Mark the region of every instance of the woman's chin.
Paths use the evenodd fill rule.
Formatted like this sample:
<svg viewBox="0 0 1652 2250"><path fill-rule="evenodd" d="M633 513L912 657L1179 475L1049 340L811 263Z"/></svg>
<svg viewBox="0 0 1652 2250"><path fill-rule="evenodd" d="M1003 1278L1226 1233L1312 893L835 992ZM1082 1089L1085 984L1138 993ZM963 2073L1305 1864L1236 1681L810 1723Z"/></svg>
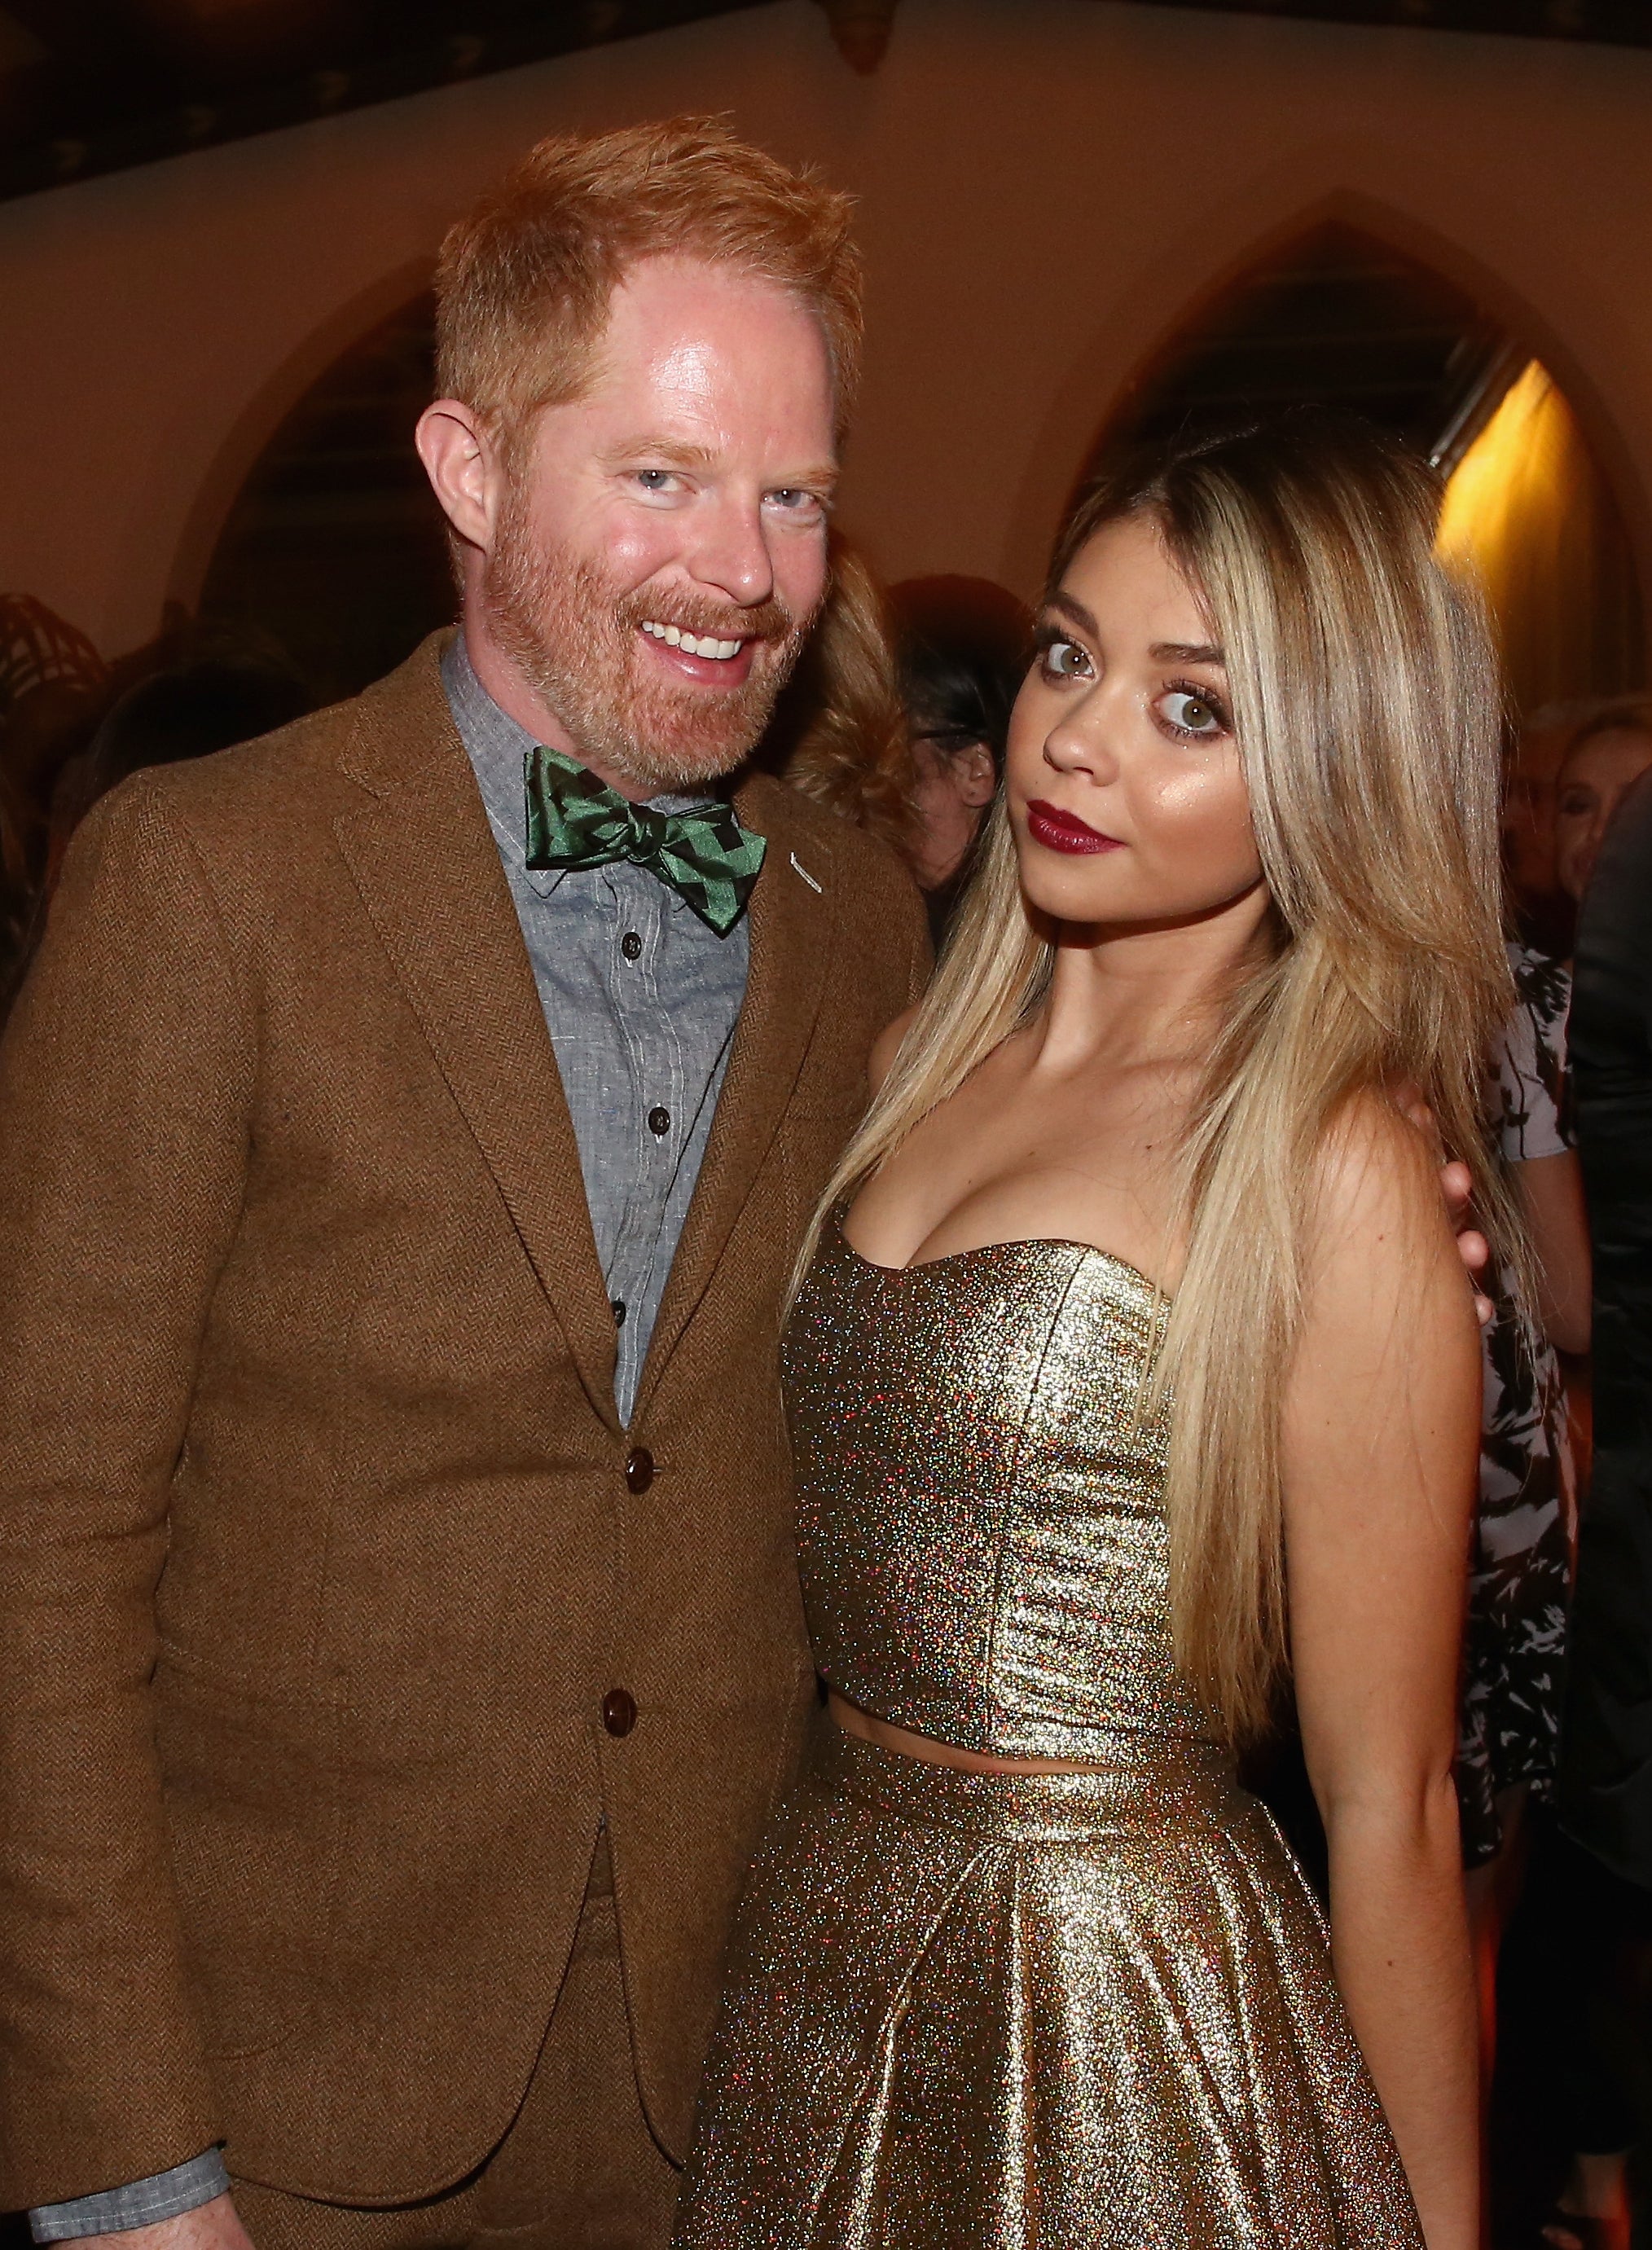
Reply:
<svg viewBox="0 0 1652 2250"><path fill-rule="evenodd" d="M1054 938L1059 931L1070 942L1096 942L1138 934L1208 931L1212 924L1232 923L1233 942L1242 948L1251 942L1266 910L1266 894L1252 886L1235 894L1225 888L1213 895L1166 893L1149 896L1139 881L1026 880L1021 884L1027 908L1043 936Z"/></svg>
<svg viewBox="0 0 1652 2250"><path fill-rule="evenodd" d="M1143 918L1141 901L1130 896L1135 887L1064 871L1054 873L1047 867L1031 867L1022 863L1022 890L1028 905L1034 914L1046 921L1082 924L1113 924Z"/></svg>

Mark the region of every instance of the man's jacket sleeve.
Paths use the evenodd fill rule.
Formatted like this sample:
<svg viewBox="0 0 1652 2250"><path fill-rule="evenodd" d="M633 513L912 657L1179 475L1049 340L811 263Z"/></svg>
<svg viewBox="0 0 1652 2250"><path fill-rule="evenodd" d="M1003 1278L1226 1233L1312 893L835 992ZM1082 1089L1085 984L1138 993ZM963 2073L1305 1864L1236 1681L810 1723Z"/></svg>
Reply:
<svg viewBox="0 0 1652 2250"><path fill-rule="evenodd" d="M0 2207L38 2206L150 2176L196 2157L220 2137L201 2039L190 2003L169 1858L152 1711L156 1591L167 1555L169 1492L185 1434L201 1336L241 1204L253 1065L252 1028L216 902L193 846L165 811L163 776L142 774L93 811L70 851L44 946L0 1044Z"/></svg>

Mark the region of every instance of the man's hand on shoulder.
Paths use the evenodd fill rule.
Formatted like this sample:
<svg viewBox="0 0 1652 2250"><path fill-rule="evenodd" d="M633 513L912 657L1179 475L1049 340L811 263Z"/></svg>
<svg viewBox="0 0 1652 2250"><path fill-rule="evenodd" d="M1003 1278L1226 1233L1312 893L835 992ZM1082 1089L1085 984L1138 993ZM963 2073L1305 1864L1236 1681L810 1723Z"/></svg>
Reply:
<svg viewBox="0 0 1652 2250"><path fill-rule="evenodd" d="M74 2238L55 2246L55 2250L252 2250L251 2240L241 2222L231 2195L223 2193L177 2216L116 2233Z"/></svg>
<svg viewBox="0 0 1652 2250"><path fill-rule="evenodd" d="M1468 1164L1455 1161L1442 1163L1439 1178L1460 1257L1471 1280L1476 1282L1490 1263L1490 1246L1485 1236L1471 1225L1473 1178ZM1476 1312L1483 1327L1490 1321L1495 1309L1491 1301L1476 1286L1475 1294Z"/></svg>
<svg viewBox="0 0 1652 2250"><path fill-rule="evenodd" d="M1394 1092L1395 1107L1430 1141L1439 1163L1440 1186L1462 1261L1471 1281L1476 1283L1490 1262L1490 1246L1484 1236L1471 1225L1473 1178L1469 1165L1461 1161L1444 1161L1434 1115L1415 1087L1404 1087ZM1475 1294L1476 1314L1483 1328L1491 1320L1494 1309L1491 1301L1476 1286Z"/></svg>

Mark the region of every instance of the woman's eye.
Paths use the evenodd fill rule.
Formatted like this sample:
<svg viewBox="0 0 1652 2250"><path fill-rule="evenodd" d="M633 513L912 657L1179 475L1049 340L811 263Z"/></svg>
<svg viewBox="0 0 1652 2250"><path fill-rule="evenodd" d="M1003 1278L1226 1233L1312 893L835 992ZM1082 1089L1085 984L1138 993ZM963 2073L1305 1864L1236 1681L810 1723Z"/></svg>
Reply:
<svg viewBox="0 0 1652 2250"><path fill-rule="evenodd" d="M1056 639L1046 644L1041 665L1047 675L1056 678L1071 679L1081 677L1087 666L1084 652L1076 645L1066 640Z"/></svg>
<svg viewBox="0 0 1652 2250"><path fill-rule="evenodd" d="M1227 717L1213 699L1189 689L1173 689L1160 698L1159 707L1168 724L1178 733L1187 736L1213 738L1227 732Z"/></svg>

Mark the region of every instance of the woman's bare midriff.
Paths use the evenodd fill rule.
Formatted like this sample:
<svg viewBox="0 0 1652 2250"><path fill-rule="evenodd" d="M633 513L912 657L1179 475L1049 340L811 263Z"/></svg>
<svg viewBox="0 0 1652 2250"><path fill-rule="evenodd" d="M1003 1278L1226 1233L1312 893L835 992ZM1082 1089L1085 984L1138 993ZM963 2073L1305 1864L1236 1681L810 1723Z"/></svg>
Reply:
<svg viewBox="0 0 1652 2250"><path fill-rule="evenodd" d="M881 1720L854 1706L833 1690L829 1692L828 1707L838 1725L845 1731L891 1751L931 1763L974 1772L1018 1774L1055 1774L1092 1772L1100 1770L1093 1764L1076 1761L1006 1757L979 1753L937 1741Z"/></svg>

